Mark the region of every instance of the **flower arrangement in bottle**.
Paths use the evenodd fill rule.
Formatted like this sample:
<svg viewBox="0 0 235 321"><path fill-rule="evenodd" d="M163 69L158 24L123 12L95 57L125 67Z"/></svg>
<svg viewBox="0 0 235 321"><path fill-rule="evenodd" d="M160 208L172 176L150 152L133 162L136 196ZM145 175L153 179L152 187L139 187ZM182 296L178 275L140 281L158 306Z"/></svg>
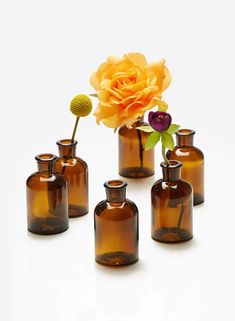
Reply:
<svg viewBox="0 0 235 321"><path fill-rule="evenodd" d="M91 75L90 83L97 93L93 95L97 97L99 102L95 112L96 120L98 124L101 122L106 126L115 130L119 129L119 175L127 177L134 178L150 176L154 174L154 151L143 149L148 136L145 132L138 131L138 127L145 124L143 118L146 111L151 109L156 106L164 110L167 109L167 105L162 99L162 94L168 87L171 81L171 77L164 59L154 63L149 64L144 55L137 53L127 53L122 58L108 57L107 61L101 64L96 72Z"/></svg>

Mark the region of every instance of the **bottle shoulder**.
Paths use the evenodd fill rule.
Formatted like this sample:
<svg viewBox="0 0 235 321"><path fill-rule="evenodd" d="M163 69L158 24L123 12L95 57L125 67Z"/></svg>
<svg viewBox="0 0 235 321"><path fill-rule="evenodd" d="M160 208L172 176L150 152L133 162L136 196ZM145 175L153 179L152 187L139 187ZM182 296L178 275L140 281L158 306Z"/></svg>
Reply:
<svg viewBox="0 0 235 321"><path fill-rule="evenodd" d="M181 147L180 146L176 146L173 150L174 151L168 151L167 154L167 158L173 160L173 159L180 160L184 161L186 159L189 161L200 160L204 160L204 155L202 151L198 148L194 146L188 146L190 147L185 146Z"/></svg>
<svg viewBox="0 0 235 321"><path fill-rule="evenodd" d="M119 136L124 137L132 138L136 138L137 136L137 131L139 130L133 127L129 128L126 126L121 126L118 131ZM149 125L145 122L141 122L137 125L140 126ZM141 135L143 136L147 136L150 134L142 131L141 130Z"/></svg>
<svg viewBox="0 0 235 321"><path fill-rule="evenodd" d="M26 181L26 185L29 187L43 186L48 184L48 183L56 185L67 185L65 176L57 172L51 174L35 172L28 177Z"/></svg>
<svg viewBox="0 0 235 321"><path fill-rule="evenodd" d="M86 169L88 168L87 164L84 160L79 157L69 158L68 159L62 158L61 157L57 159L56 164L57 169L61 166L71 167L79 169Z"/></svg>
<svg viewBox="0 0 235 321"><path fill-rule="evenodd" d="M164 179L160 179L153 185L151 191L152 195L155 194L159 194L166 193L166 194L171 190L175 192L173 193L178 193L176 192L182 193L182 192L186 195L190 195L192 192L192 188L191 184L186 181L182 179L172 182L166 182L162 180Z"/></svg>
<svg viewBox="0 0 235 321"><path fill-rule="evenodd" d="M119 203L112 204L107 201L108 200L103 200L96 205L94 212L95 215L101 217L105 219L116 220L120 220L125 219L138 215L138 211L137 207L134 202L133 202L128 199L126 199L126 201L122 203L117 204Z"/></svg>

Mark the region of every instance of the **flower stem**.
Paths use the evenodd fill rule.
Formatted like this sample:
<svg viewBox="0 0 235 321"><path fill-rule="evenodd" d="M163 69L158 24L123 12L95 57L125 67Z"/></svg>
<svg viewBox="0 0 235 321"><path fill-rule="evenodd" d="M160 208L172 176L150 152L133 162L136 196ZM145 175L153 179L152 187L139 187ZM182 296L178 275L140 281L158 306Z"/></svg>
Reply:
<svg viewBox="0 0 235 321"><path fill-rule="evenodd" d="M139 144L139 150L140 164L141 170L143 167L143 149L142 140L141 131L137 129L137 133Z"/></svg>
<svg viewBox="0 0 235 321"><path fill-rule="evenodd" d="M77 117L76 120L73 132L71 142L72 140L72 144L74 142L74 138L76 133L77 128L80 117Z"/></svg>
<svg viewBox="0 0 235 321"><path fill-rule="evenodd" d="M164 160L168 167L169 165L170 167L170 163L166 156L165 149L165 148L162 144L162 155Z"/></svg>

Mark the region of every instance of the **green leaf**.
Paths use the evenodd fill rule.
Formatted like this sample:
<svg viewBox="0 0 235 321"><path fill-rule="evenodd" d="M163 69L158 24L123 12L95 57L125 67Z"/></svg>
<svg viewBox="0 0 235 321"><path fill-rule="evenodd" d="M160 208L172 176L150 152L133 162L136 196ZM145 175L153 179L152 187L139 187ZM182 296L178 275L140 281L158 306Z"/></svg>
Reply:
<svg viewBox="0 0 235 321"><path fill-rule="evenodd" d="M95 93L93 94L89 94L89 96L93 97L97 97L99 96Z"/></svg>
<svg viewBox="0 0 235 321"><path fill-rule="evenodd" d="M171 124L170 127L165 131L168 133L172 135L176 133L175 132L180 128L180 125L175 124Z"/></svg>
<svg viewBox="0 0 235 321"><path fill-rule="evenodd" d="M147 126L140 126L135 128L145 132L149 133L154 132L154 129L149 125L145 125Z"/></svg>
<svg viewBox="0 0 235 321"><path fill-rule="evenodd" d="M163 132L161 135L161 137L162 145L166 148L172 151L174 148L174 141L172 135L166 132Z"/></svg>
<svg viewBox="0 0 235 321"><path fill-rule="evenodd" d="M149 135L146 142L145 146L145 150L149 150L153 148L158 142L159 141L161 136L159 132L155 132L155 131Z"/></svg>

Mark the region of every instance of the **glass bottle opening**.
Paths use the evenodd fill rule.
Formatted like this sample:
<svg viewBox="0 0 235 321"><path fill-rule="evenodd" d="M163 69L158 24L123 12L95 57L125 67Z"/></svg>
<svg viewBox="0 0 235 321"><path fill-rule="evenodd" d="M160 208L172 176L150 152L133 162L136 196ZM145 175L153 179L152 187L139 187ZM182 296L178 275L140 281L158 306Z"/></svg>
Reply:
<svg viewBox="0 0 235 321"><path fill-rule="evenodd" d="M40 154L35 157L35 159L39 162L48 162L55 161L57 158L57 156L53 154L47 153L43 153L45 154Z"/></svg>
<svg viewBox="0 0 235 321"><path fill-rule="evenodd" d="M167 168L171 169L178 168L182 167L182 163L179 161L173 160L169 160L170 164L169 166L166 162L163 162L159 165L163 168Z"/></svg>
<svg viewBox="0 0 235 321"><path fill-rule="evenodd" d="M194 135L195 133L195 131L190 129L181 129L177 131L176 134L176 135L185 136Z"/></svg>
<svg viewBox="0 0 235 321"><path fill-rule="evenodd" d="M128 184L124 181L118 180L111 180L104 183L104 185L105 188L113 189L117 189L126 187L127 185Z"/></svg>
<svg viewBox="0 0 235 321"><path fill-rule="evenodd" d="M71 139L63 139L58 141L57 140L57 144L58 146L62 146L66 147L69 146L73 146L77 145L78 142L75 140L72 141Z"/></svg>

